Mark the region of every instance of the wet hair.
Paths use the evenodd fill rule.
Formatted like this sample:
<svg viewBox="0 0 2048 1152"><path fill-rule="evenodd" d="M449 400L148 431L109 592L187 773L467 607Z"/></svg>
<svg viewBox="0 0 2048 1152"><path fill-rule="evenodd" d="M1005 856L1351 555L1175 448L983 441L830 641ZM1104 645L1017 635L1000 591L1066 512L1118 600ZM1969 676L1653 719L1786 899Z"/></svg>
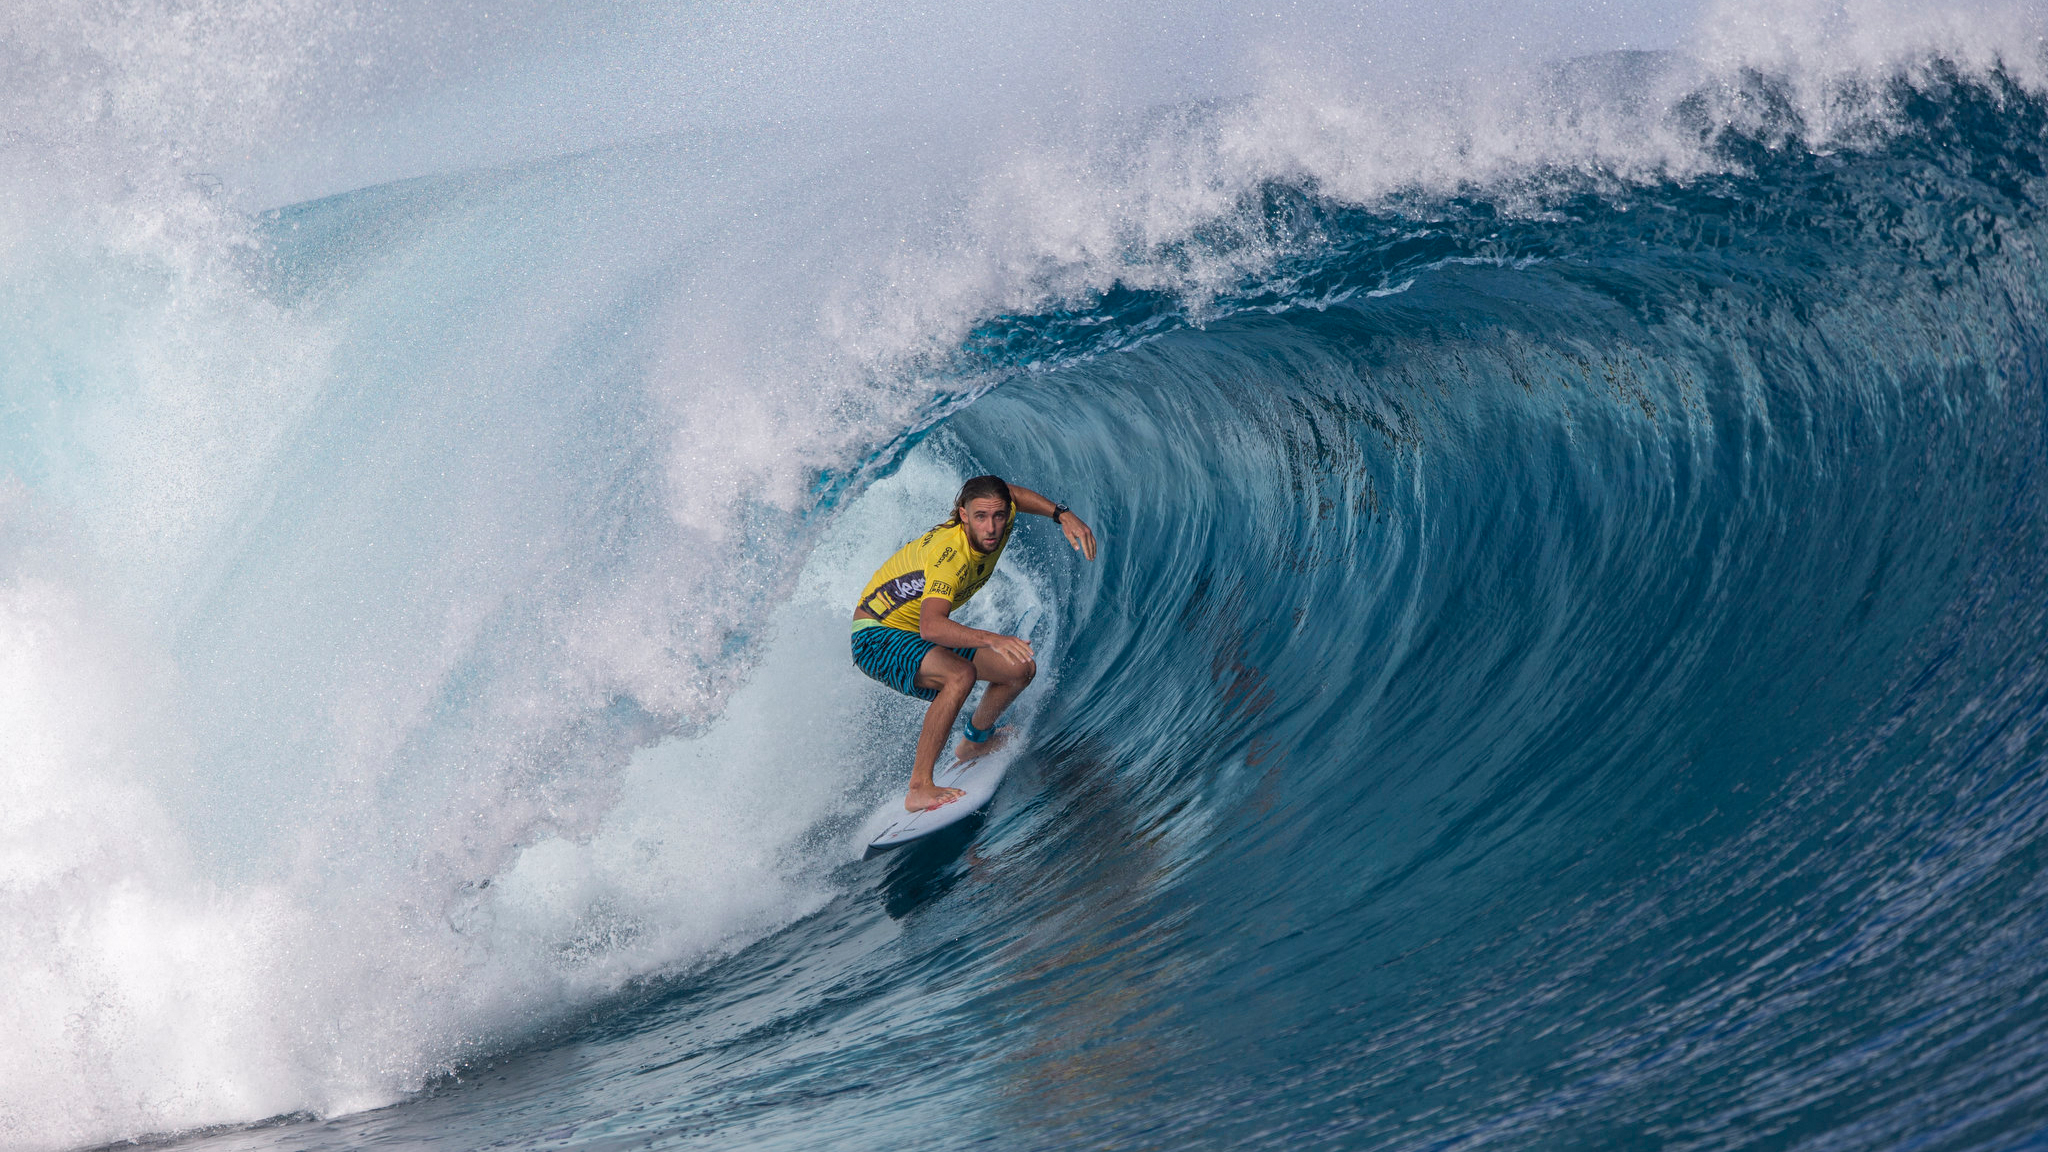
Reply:
<svg viewBox="0 0 2048 1152"><path fill-rule="evenodd" d="M981 475L968 480L960 490L953 503L949 524L959 524L959 511L972 501L992 496L1001 498L1006 508L1014 502L1009 487L1003 479L994 475Z"/></svg>

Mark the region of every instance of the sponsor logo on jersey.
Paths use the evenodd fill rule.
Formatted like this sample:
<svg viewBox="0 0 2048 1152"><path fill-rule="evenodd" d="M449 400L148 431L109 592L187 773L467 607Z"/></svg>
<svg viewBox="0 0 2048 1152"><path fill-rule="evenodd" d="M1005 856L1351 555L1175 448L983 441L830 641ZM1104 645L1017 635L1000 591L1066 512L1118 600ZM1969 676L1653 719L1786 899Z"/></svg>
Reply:
<svg viewBox="0 0 2048 1152"><path fill-rule="evenodd" d="M926 584L924 571L919 570L902 574L881 584L864 602L866 607L879 618L886 619L889 614L906 603L920 599Z"/></svg>

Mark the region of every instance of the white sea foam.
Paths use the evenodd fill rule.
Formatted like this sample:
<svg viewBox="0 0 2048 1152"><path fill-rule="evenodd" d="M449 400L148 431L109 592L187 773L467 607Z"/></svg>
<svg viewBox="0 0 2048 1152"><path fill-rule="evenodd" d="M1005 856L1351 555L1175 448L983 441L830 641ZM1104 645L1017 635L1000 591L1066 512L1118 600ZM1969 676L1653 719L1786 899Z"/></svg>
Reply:
<svg viewBox="0 0 2048 1152"><path fill-rule="evenodd" d="M1275 255L1242 205L1265 180L1298 180L1353 202L1575 172L1610 182L1688 175L1720 164L1668 107L1701 92L1718 123L1744 125L1743 67L1779 74L1810 144L1882 128L1889 110L1873 78L1946 59L2042 85L2041 20L2031 7L1726 6L1645 75L1563 85L1541 57L1572 44L1458 56L1454 26L1408 30L1384 12L1317 9L1276 33L1220 9L1164 30L1148 13L1016 12L715 15L678 27L602 17L630 48L561 54L544 27L507 35L364 6L137 1L4 17L0 210L0 915L1 1145L41 1149L302 1109L333 1113L390 1101L441 1069L642 975L681 967L815 908L841 844L809 833L881 798L917 718L851 672L842 647L851 585L940 510L954 473L922 455L825 534L809 516L820 471L850 470L943 402L929 368L980 316L1080 297L1118 282L1204 298ZM330 271L307 292L279 286L244 208L270 190L323 191L487 161L513 166L360 197L295 219L339 230L298 257ZM652 108L603 77L655 75L690 33L708 45ZM1022 60L988 50L990 23L1037 38ZM999 616L1033 595L1022 583L989 596ZM1489 26L1542 26L1535 9Z"/></svg>

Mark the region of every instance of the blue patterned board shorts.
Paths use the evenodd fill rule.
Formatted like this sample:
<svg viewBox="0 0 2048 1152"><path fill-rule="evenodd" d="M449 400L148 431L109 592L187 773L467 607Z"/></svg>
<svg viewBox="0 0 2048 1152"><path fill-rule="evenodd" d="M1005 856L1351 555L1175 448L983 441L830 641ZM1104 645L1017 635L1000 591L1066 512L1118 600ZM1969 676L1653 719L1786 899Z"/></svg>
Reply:
<svg viewBox="0 0 2048 1152"><path fill-rule="evenodd" d="M872 625L852 632L851 647L854 664L867 676L899 692L926 701L936 699L936 690L918 688L915 683L917 672L926 653L937 646L913 632L888 626ZM971 662L977 650L972 648L950 649Z"/></svg>

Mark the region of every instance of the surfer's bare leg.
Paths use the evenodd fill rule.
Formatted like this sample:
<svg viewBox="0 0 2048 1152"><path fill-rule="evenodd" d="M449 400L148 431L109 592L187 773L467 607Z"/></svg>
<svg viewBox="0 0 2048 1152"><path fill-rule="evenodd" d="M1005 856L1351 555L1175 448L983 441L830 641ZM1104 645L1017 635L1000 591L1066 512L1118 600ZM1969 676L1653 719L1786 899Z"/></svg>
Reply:
<svg viewBox="0 0 2048 1152"><path fill-rule="evenodd" d="M970 720L977 729L989 729L997 722L1009 705L1035 679L1036 665L1032 660L1018 660L1002 655L990 647L976 650L973 666L975 677L990 684ZM988 741L977 744L963 739L956 747L954 755L963 760L970 760L993 752L1006 742L1009 729L995 732Z"/></svg>
<svg viewBox="0 0 2048 1152"><path fill-rule="evenodd" d="M928 707L918 741L905 808L909 811L923 811L942 806L965 796L961 789L937 787L932 776L938 756L976 680L975 666L947 648L933 646L922 659L915 682L917 687L936 690L938 694Z"/></svg>

